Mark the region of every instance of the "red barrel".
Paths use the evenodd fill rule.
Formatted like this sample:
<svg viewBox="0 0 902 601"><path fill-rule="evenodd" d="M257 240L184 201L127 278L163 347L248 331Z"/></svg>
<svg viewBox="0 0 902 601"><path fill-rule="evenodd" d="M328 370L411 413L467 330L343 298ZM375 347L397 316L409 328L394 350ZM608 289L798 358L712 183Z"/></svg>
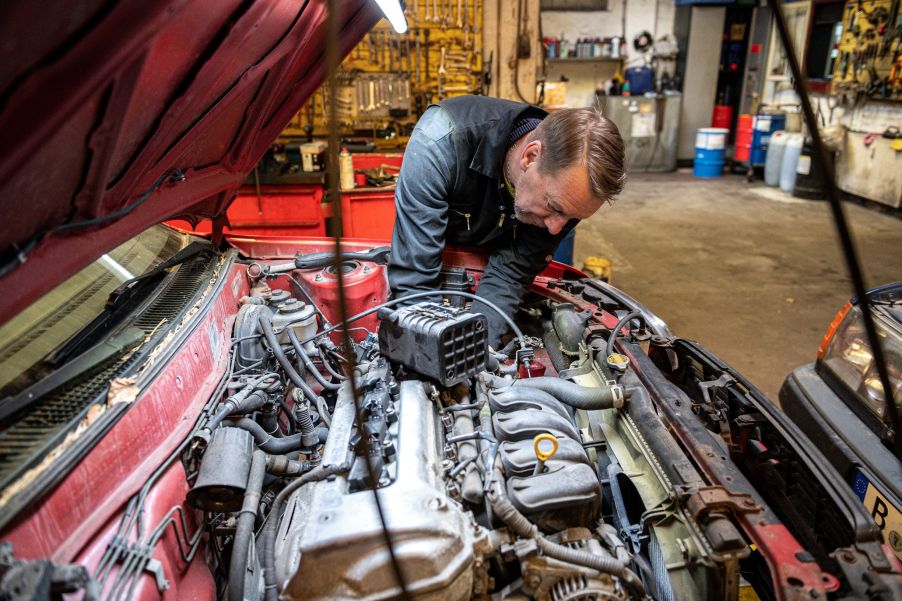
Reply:
<svg viewBox="0 0 902 601"><path fill-rule="evenodd" d="M738 117L734 155L733 157L735 161L740 161L744 162L749 160L752 143L753 131L753 116L748 114L743 114Z"/></svg>
<svg viewBox="0 0 902 601"><path fill-rule="evenodd" d="M711 126L714 128L730 129L732 123L733 109L732 105L723 105L719 104L714 106Z"/></svg>

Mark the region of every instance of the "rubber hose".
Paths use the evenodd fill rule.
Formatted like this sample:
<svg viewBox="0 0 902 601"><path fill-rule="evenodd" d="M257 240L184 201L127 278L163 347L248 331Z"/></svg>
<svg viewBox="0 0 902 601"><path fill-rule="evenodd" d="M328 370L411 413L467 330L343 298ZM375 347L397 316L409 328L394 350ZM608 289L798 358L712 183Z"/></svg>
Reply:
<svg viewBox="0 0 902 601"><path fill-rule="evenodd" d="M260 409L268 400L266 393L262 390L255 390L248 394L237 393L229 397L225 400L220 408L205 425L205 429L211 432L219 426L224 419L231 415L243 413L248 413Z"/></svg>
<svg viewBox="0 0 902 601"><path fill-rule="evenodd" d="M284 454L301 449L304 446L302 442L302 434L299 433L288 436L276 438L267 433L259 424L248 418L240 418L231 422L231 426L240 428L249 432L253 437L257 446L262 450L268 453L275 454Z"/></svg>
<svg viewBox="0 0 902 601"><path fill-rule="evenodd" d="M570 362L564 355L560 348L560 341L557 335L553 329L549 328L545 332L543 336L543 343L547 354L553 366L558 373L569 368Z"/></svg>
<svg viewBox="0 0 902 601"><path fill-rule="evenodd" d="M277 496L272 505L268 519L265 524L263 530L262 570L265 584L264 593L264 601L278 601L278 594L275 570L275 539L282 506L291 494L306 484L326 479L330 476L345 472L350 468L348 464L323 466L306 473L286 486Z"/></svg>
<svg viewBox="0 0 902 601"><path fill-rule="evenodd" d="M607 341L606 348L606 357L611 355L614 351L614 342L621 329L631 320L643 316L639 311L633 311L624 316L617 324L611 333Z"/></svg>
<svg viewBox="0 0 902 601"><path fill-rule="evenodd" d="M545 391L561 402L578 409L589 410L608 409L622 405L623 398L623 388L617 385L598 387L586 387L567 380L554 377L543 376L516 380L512 383L497 377L492 378L492 384L497 388L508 386L516 388L533 388Z"/></svg>
<svg viewBox="0 0 902 601"><path fill-rule="evenodd" d="M244 601L245 597L244 592L247 560L250 546L253 542L254 526L257 514L266 467L266 454L261 451L254 451L242 506L239 515L234 537L229 569L229 601Z"/></svg>
<svg viewBox="0 0 902 601"><path fill-rule="evenodd" d="M317 441L314 425L311 416L309 401L303 398L299 399L295 395L295 411L301 442L304 447L311 447L315 445Z"/></svg>
<svg viewBox="0 0 902 601"><path fill-rule="evenodd" d="M313 465L310 461L304 461L294 460L285 455L266 455L266 472L279 476L298 476L312 469Z"/></svg>
<svg viewBox="0 0 902 601"><path fill-rule="evenodd" d="M494 491L489 495L489 499L496 516L516 534L521 537L535 540L539 549L546 555L555 559L596 570L600 572L614 575L622 579L625 584L641 599L645 596L644 588L639 578L628 568L624 562L614 558L570 548L553 542L544 537L532 523L520 511L516 509L503 492L499 492L501 487L496 487Z"/></svg>
<svg viewBox="0 0 902 601"><path fill-rule="evenodd" d="M323 363L324 368L328 371L331 376L337 380L342 381L346 380L347 377L339 373L331 366L327 358L328 353L328 349L325 349L325 345L319 345L320 352Z"/></svg>
<svg viewBox="0 0 902 601"><path fill-rule="evenodd" d="M315 403L318 396L314 392L291 364L280 345L273 330L270 316L268 312L259 314L258 321L260 329L271 349L274 356L294 385L300 389L308 399Z"/></svg>
<svg viewBox="0 0 902 601"><path fill-rule="evenodd" d="M336 390L342 385L339 383L334 383L325 379L321 373L316 367L297 338L296 334L292 328L288 328L288 337L294 349L306 368L323 388L329 390Z"/></svg>
<svg viewBox="0 0 902 601"><path fill-rule="evenodd" d="M278 402L283 411L287 418L289 423L289 434L297 433L298 430L297 421L292 410L285 401L286 400L280 398Z"/></svg>

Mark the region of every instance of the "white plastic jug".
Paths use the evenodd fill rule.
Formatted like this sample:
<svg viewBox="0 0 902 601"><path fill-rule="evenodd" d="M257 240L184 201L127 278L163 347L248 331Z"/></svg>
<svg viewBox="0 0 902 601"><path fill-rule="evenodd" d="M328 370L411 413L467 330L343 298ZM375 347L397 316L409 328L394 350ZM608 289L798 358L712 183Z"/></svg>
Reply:
<svg viewBox="0 0 902 601"><path fill-rule="evenodd" d="M767 151L765 163L764 174L765 183L771 186L775 186L779 185L783 158L787 139L791 134L781 130L772 134Z"/></svg>
<svg viewBox="0 0 902 601"><path fill-rule="evenodd" d="M787 134L787 139L783 154L779 180L781 190L788 193L792 193L794 188L797 174L797 165L801 152L804 140L804 135L800 133Z"/></svg>

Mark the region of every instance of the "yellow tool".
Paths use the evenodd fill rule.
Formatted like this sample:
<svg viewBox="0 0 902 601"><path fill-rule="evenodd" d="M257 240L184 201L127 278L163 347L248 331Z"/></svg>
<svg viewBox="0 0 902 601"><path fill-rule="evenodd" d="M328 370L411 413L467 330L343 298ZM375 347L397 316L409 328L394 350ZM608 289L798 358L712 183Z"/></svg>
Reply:
<svg viewBox="0 0 902 601"><path fill-rule="evenodd" d="M610 260L606 258L594 256L591 256L586 258L583 264L582 270L610 284L612 280L612 264Z"/></svg>
<svg viewBox="0 0 902 601"><path fill-rule="evenodd" d="M543 472L545 464L558 450L558 441L555 436L549 433L538 434L534 439L534 450L537 460L533 475L537 475Z"/></svg>

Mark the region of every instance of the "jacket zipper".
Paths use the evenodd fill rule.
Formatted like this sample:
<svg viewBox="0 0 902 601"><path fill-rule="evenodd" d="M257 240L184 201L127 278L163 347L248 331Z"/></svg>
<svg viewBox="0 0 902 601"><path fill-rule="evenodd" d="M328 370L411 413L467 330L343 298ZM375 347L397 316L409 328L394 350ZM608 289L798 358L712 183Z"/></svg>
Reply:
<svg viewBox="0 0 902 601"><path fill-rule="evenodd" d="M497 227L500 228L502 227L505 219L504 205L499 205L500 215Z"/></svg>
<svg viewBox="0 0 902 601"><path fill-rule="evenodd" d="M472 214L470 213L465 213L458 211L454 209L450 209L454 212L466 218L467 230L470 231L470 219Z"/></svg>

